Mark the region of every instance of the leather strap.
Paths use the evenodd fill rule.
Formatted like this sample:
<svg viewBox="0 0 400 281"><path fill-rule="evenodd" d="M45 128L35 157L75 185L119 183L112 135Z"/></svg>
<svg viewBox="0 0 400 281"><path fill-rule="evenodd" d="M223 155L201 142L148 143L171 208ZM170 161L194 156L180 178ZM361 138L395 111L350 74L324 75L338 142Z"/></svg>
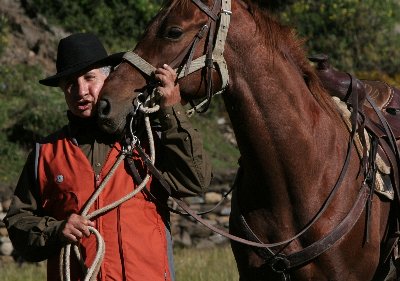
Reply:
<svg viewBox="0 0 400 281"><path fill-rule="evenodd" d="M334 244L343 239L344 236L352 229L355 224L359 219L366 205L369 195L368 189L364 183L359 193L355 204L344 220L328 235L316 242L302 250L293 254L286 256L287 260L289 261L289 265L288 269L300 266L305 264L317 257L324 252L333 246Z"/></svg>
<svg viewBox="0 0 400 281"><path fill-rule="evenodd" d="M195 219L195 220L211 230L229 239L249 246L263 248L271 248L282 245L282 243L270 243L270 244L251 241L231 234L212 225L197 214L182 200L178 198L173 197L172 188L168 183L163 177L161 172L153 165L151 161L141 148L140 146L136 146L138 152L143 161L155 178L157 178L165 190L178 205L180 207L187 213ZM351 228L344 228L350 224L346 222L353 216L354 210L353 212L354 206L351 212L346 216L345 221L340 224L345 226L342 226L339 233L348 232ZM307 250L306 253L309 251L319 255L325 251L327 251L320 246L310 248L313 250ZM332 237L332 233L325 239L332 241L338 240L344 235ZM297 258L299 256L294 256Z"/></svg>
<svg viewBox="0 0 400 281"><path fill-rule="evenodd" d="M400 192L399 175L400 159L400 155L399 150L396 143L396 140L392 131L386 119L373 100L368 96L366 98L374 110L380 121L386 133L388 142L390 147L391 151L393 151L395 157L395 161L392 161L392 164L394 176L393 175L395 188L394 187L395 194L397 201L398 206L400 206Z"/></svg>
<svg viewBox="0 0 400 281"><path fill-rule="evenodd" d="M205 4L199 0L192 0L193 3L201 10L206 14L207 14L209 18L210 18L214 21L216 21L218 19L218 15L217 12L219 12L214 9L216 8L211 9ZM214 4L219 1L220 2L222 1L220 0L216 0L214 3ZM221 3L219 6L221 7Z"/></svg>

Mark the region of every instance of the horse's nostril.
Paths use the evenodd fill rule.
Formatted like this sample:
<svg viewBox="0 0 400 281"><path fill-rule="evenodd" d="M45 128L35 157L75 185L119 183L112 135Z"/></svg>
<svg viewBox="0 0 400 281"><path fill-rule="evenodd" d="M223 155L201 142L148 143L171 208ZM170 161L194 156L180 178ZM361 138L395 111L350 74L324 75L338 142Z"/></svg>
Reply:
<svg viewBox="0 0 400 281"><path fill-rule="evenodd" d="M105 99L101 99L99 102L98 107L98 113L100 117L105 117L110 113L111 107L109 101Z"/></svg>

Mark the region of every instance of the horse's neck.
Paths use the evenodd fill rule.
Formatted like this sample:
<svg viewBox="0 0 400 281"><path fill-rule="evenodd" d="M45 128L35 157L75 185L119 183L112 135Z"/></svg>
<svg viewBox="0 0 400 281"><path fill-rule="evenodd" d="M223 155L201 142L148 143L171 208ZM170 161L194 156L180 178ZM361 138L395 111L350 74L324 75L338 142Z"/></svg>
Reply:
<svg viewBox="0 0 400 281"><path fill-rule="evenodd" d="M245 62L242 67L238 67L230 69L231 88L225 98L226 105L234 128L242 158L243 166L248 168L249 177L254 177L260 179L260 184L274 188L287 188L294 192L294 187L299 190L304 190L314 183L315 176L325 165L326 159L342 161L342 157L334 144L342 141L345 148L346 134L341 126L337 126L337 120L333 118L320 106L310 92L298 70L290 62L278 57L272 61L267 59L263 63L263 57L252 53L246 58L241 58Z"/></svg>

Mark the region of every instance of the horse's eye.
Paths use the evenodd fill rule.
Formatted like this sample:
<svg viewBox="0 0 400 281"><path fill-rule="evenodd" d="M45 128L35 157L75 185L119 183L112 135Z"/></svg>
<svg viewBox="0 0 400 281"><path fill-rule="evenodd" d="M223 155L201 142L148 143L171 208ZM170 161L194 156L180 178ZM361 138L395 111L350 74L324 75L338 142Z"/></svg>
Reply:
<svg viewBox="0 0 400 281"><path fill-rule="evenodd" d="M165 37L169 39L173 39L175 40L179 39L182 35L183 34L183 30L179 27L170 27L166 32Z"/></svg>

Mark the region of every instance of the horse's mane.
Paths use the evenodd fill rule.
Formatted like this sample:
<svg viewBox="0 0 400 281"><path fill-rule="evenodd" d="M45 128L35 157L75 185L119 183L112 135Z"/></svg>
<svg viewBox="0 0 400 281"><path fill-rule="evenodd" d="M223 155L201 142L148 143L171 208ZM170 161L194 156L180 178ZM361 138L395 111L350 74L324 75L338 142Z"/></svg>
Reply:
<svg viewBox="0 0 400 281"><path fill-rule="evenodd" d="M187 8L191 2L191 0L163 0L162 7L171 7L171 8L179 5L180 6L185 7Z"/></svg>
<svg viewBox="0 0 400 281"><path fill-rule="evenodd" d="M246 4L249 12L253 17L257 25L257 31L261 38L263 38L265 44L270 47L271 55L276 54L277 51L286 59L294 64L299 70L312 94L320 105L329 112L336 112L336 111L329 95L325 92L313 66L312 66L307 58L304 46L304 40L299 39L294 29L278 22L267 10L260 7L257 3L250 0L239 0ZM188 9L192 0L163 0L162 9L171 9L178 6L183 9Z"/></svg>
<svg viewBox="0 0 400 281"><path fill-rule="evenodd" d="M248 6L248 10L253 17L256 23L258 33L266 45L270 46L271 55L279 53L298 68L312 94L321 106L331 113L336 113L335 107L330 97L326 92L323 87L314 67L310 63L307 57L304 45L305 40L299 38L296 31L292 28L279 23L279 21L266 10L261 8L255 3L250 0L243 0Z"/></svg>

